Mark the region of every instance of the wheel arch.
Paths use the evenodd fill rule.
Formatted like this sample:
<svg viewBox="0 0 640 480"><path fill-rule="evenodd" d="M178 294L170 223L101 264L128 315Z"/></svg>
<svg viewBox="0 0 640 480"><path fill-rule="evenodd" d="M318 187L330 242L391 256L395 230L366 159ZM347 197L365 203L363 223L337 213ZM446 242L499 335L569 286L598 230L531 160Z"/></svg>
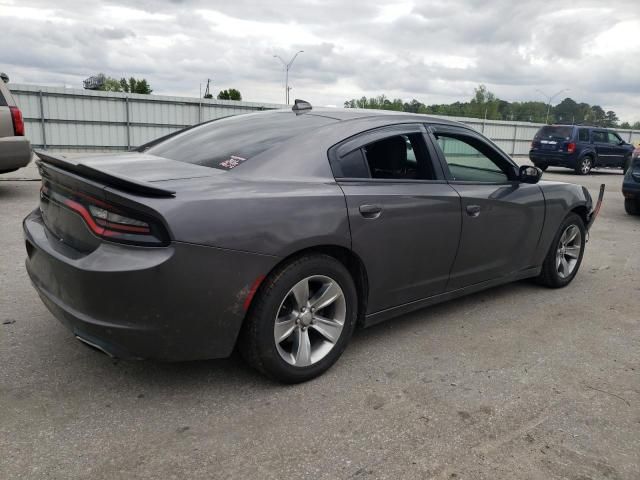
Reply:
<svg viewBox="0 0 640 480"><path fill-rule="evenodd" d="M367 307L369 286L367 271L363 261L357 254L350 249L342 246L331 244L321 244L304 248L296 251L284 257L274 265L264 278L268 278L276 269L305 255L322 254L330 256L342 263L352 276L358 297L358 325L363 325ZM255 296L261 294L262 284L255 290Z"/></svg>
<svg viewBox="0 0 640 480"><path fill-rule="evenodd" d="M587 224L588 226L589 218L589 210L587 206L583 204L584 205L578 205L573 207L570 211L570 212L575 213L582 219L586 227Z"/></svg>

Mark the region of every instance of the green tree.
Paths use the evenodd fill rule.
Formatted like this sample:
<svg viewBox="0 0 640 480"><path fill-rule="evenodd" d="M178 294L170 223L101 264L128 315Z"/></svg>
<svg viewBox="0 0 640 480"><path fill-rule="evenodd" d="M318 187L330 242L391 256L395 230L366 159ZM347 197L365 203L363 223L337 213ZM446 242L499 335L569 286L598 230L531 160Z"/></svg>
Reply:
<svg viewBox="0 0 640 480"><path fill-rule="evenodd" d="M139 80L137 80L132 77L130 81L131 84L131 80L135 80L135 90L131 90L132 93L145 94L151 94L153 90L150 87L146 79L143 78Z"/></svg>
<svg viewBox="0 0 640 480"><path fill-rule="evenodd" d="M99 90L104 91L121 92L122 88L119 81L114 78L110 77L105 77L104 81L102 85Z"/></svg>
<svg viewBox="0 0 640 480"><path fill-rule="evenodd" d="M619 119L614 111L610 110L605 113L604 125L607 127L612 128L617 126L619 121Z"/></svg>
<svg viewBox="0 0 640 480"><path fill-rule="evenodd" d="M547 116L548 105L543 101L509 102L500 99L495 95L484 85L479 85L474 91L473 97L467 102L458 101L450 104L438 104L426 105L415 99L404 103L402 99L389 99L385 94L368 98L364 96L359 99L352 99L344 102L344 108L383 109L448 116L472 117L516 121L523 121L539 123L544 123ZM586 103L578 103L572 99L567 97L550 110L549 121L567 123L586 123L616 127L619 121L616 114L611 110L605 112L603 108L597 105L592 106ZM640 122L636 122L631 128L640 130Z"/></svg>
<svg viewBox="0 0 640 480"><path fill-rule="evenodd" d="M235 100L239 101L243 99L242 98L240 91L236 89L232 88L228 89L226 89L219 92L217 98L221 100Z"/></svg>
<svg viewBox="0 0 640 480"><path fill-rule="evenodd" d="M131 76L128 81L124 77L119 80L115 78L107 76L102 73L95 76L102 79L102 85L97 89L102 91L123 92L129 93L150 94L152 90L145 78L139 80Z"/></svg>

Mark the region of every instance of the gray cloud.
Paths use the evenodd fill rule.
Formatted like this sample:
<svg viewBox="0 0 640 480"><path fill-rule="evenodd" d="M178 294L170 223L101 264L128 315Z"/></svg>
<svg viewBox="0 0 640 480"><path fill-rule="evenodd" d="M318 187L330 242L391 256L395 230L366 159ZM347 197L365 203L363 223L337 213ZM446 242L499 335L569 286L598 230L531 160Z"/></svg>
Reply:
<svg viewBox="0 0 640 480"><path fill-rule="evenodd" d="M536 88L552 93L567 87L574 100L600 104L628 120L639 120L640 40L623 37L626 30L640 27L640 10L635 0L554 2L498 0L464 0L434 1L372 0L366 1L314 0L258 2L254 0L216 1L194 0L111 0L100 3L75 0L23 0L5 4L0 0L0 28L4 33L0 69L9 73L14 82L57 84L80 87L82 79L99 71L115 76L146 76L157 94L198 95L199 85L213 77L215 89L238 87L247 100L281 101L283 94L283 71L273 55L286 57L303 48L290 74L294 95L316 103L341 105L346 98L383 93L408 100L414 97L428 104L469 99L476 85L483 82L500 97L509 100L539 99Z"/></svg>

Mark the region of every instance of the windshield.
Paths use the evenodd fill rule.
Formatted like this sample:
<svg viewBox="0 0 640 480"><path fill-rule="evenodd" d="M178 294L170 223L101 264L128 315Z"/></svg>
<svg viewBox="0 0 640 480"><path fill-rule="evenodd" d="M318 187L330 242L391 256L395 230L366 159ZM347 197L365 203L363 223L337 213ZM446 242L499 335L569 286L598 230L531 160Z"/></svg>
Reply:
<svg viewBox="0 0 640 480"><path fill-rule="evenodd" d="M573 132L573 126L545 126L540 129L536 135L536 139L543 139L570 140Z"/></svg>
<svg viewBox="0 0 640 480"><path fill-rule="evenodd" d="M336 121L330 118L311 115L296 115L289 112L267 112L232 116L186 130L150 147L147 152L151 154L183 162L226 170L231 170L263 152L296 136Z"/></svg>

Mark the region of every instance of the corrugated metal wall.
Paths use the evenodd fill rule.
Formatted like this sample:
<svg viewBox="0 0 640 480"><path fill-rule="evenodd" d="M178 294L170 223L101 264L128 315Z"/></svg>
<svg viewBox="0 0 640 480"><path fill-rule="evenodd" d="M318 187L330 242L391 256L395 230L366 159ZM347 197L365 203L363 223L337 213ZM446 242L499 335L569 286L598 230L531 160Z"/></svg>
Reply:
<svg viewBox="0 0 640 480"><path fill-rule="evenodd" d="M34 147L56 150L93 151L126 150L190 125L216 118L255 111L280 108L285 105L194 98L131 94L27 85L9 84L10 88L25 116L26 132ZM531 141L541 124L501 121L459 117L441 117L462 122L489 137L507 153L516 156L527 155ZM623 139L635 143L640 142L640 131L618 130Z"/></svg>
<svg viewBox="0 0 640 480"><path fill-rule="evenodd" d="M10 88L25 119L26 133L35 148L45 148L54 150L91 151L126 150L190 125L221 117L254 111L280 108L284 105L273 104L150 95L130 94L27 85L9 84Z"/></svg>

